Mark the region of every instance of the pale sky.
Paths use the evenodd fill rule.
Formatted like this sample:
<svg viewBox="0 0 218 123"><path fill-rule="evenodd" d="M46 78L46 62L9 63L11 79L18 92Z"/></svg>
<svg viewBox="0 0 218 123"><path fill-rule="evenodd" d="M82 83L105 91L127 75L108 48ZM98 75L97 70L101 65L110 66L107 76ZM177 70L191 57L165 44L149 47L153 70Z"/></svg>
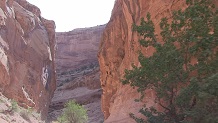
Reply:
<svg viewBox="0 0 218 123"><path fill-rule="evenodd" d="M50 20L54 20L56 24L56 30L57 32L61 32L70 31L76 28L82 28L95 26L105 24L109 21L114 4L114 0L26 0L29 2L35 5L40 8L41 12L41 15L45 18Z"/></svg>

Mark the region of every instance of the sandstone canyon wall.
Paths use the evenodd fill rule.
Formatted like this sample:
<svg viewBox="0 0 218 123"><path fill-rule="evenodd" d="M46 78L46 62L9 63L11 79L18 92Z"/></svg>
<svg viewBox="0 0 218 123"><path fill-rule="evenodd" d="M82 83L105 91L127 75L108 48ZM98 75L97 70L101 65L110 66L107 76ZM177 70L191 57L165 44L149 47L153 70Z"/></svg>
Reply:
<svg viewBox="0 0 218 123"><path fill-rule="evenodd" d="M55 42L55 22L47 20L41 17L41 12L36 6L32 5L25 0L2 0L0 3L0 91L8 98L16 100L18 104L24 107L28 106L33 107L38 110L42 115L44 119L47 115L48 107L54 91L56 87L55 70L54 58Z"/></svg>
<svg viewBox="0 0 218 123"><path fill-rule="evenodd" d="M171 17L173 10L181 9L186 7L185 0L116 0L112 13L111 18L104 31L103 36L100 47L98 56L100 65L101 76L100 78L103 91L102 100L102 109L106 120L105 123L130 123L135 122L129 117L129 113L135 113L137 114L142 104L133 101L141 96L135 90L128 86L123 86L120 81L122 78L125 69L131 69L131 64L139 65L138 60L138 50L142 50L146 56L152 55L153 50L149 48L143 48L139 45L138 41L139 37L136 33L132 32L132 24L134 23L139 24L142 17L146 17L146 15L149 11L151 13L151 17L155 25L157 35L160 31L159 27L159 23L162 17ZM151 90L147 90L145 100L148 106L155 105L151 100L154 96Z"/></svg>
<svg viewBox="0 0 218 123"><path fill-rule="evenodd" d="M67 32L56 32L57 46L56 56L57 76L57 88L54 94L50 107L49 112L50 120L54 122L61 113L62 113L65 103L70 100L74 100L78 103L85 106L87 110L88 116L88 123L98 123L103 121L103 114L101 110L101 103L100 103L102 91L101 89L99 75L100 77L99 66L97 56L100 40L102 34L105 27L105 25L95 26L95 27L75 29L71 31Z"/></svg>
<svg viewBox="0 0 218 123"><path fill-rule="evenodd" d="M91 63L98 63L97 56L98 49L101 36L102 33L105 27L105 25L101 25L99 26L88 28L83 28L77 29L67 32L57 32L56 35L57 45L56 60L57 70L58 72L62 71L73 70L80 68L83 66L88 65Z"/></svg>

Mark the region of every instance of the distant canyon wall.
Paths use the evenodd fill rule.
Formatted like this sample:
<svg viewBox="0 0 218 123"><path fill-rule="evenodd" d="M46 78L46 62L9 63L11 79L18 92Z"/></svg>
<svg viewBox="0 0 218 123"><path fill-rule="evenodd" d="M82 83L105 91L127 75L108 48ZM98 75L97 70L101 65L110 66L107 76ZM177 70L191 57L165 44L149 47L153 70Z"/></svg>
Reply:
<svg viewBox="0 0 218 123"><path fill-rule="evenodd" d="M101 111L101 106L100 102L102 93L99 76L100 77L99 65L97 57L100 41L105 25L99 25L99 26L84 28L75 29L71 31L67 32L56 32L57 38L56 36L57 42L56 60L57 72L57 89L52 100L50 107L49 115L51 120L55 120L60 114L66 102L73 99L78 103L84 106L87 110L88 115L89 119L88 118L88 123L98 123L104 119L103 114Z"/></svg>
<svg viewBox="0 0 218 123"><path fill-rule="evenodd" d="M36 109L41 113L44 118L47 116L48 107L56 87L55 68L54 60L55 52L55 25L54 21L47 20L42 17L40 10L36 6L32 5L25 0L2 0L0 3L0 90L3 94L9 98L17 101L19 105L26 107L28 106L32 107Z"/></svg>
<svg viewBox="0 0 218 123"><path fill-rule="evenodd" d="M101 26L96 26L94 27L77 29L67 32L57 32L56 34L57 36L56 41L57 39L57 44L56 61L57 71L63 71L74 70L86 65L88 65L91 63L98 63L97 56L100 40L102 33L105 27L105 25L99 25Z"/></svg>

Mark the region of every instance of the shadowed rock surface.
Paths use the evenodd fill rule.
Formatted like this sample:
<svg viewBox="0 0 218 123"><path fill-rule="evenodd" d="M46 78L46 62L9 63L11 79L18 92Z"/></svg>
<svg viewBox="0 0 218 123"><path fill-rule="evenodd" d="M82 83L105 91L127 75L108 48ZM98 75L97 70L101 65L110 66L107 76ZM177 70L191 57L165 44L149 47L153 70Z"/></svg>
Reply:
<svg viewBox="0 0 218 123"><path fill-rule="evenodd" d="M57 88L53 97L49 112L50 117L51 121L56 119L62 112L65 103L70 100L74 99L78 103L85 106L88 112L88 118L89 116L88 123L99 123L104 120L103 114L101 110L101 100L100 102L102 92L100 82L99 76L100 76L98 60L97 59L97 54L99 46L101 35L106 25L99 26L88 28L78 29L68 32L57 32L57 47L58 49L56 53L57 54L56 58L57 72Z"/></svg>
<svg viewBox="0 0 218 123"><path fill-rule="evenodd" d="M58 32L56 33L57 37L56 36L57 41L57 45L56 60L57 70L58 72L63 71L65 71L77 69L83 67L81 66L86 66L90 64L91 63L98 63L97 56L97 52L99 47L99 43L103 30L105 27L105 25L101 25L99 26L88 28L84 28L76 29L72 31L66 32Z"/></svg>

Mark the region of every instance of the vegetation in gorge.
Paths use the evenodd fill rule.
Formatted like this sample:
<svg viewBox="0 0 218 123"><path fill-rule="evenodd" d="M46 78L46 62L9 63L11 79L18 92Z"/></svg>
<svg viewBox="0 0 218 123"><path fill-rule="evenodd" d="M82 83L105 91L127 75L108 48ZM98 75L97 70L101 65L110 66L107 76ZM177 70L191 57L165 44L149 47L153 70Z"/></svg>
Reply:
<svg viewBox="0 0 218 123"><path fill-rule="evenodd" d="M66 102L65 108L62 115L58 118L58 121L61 123L86 123L88 119L88 117L86 109L82 106L81 106L78 104L73 100L69 101L67 104Z"/></svg>
<svg viewBox="0 0 218 123"><path fill-rule="evenodd" d="M157 35L155 35L155 29L149 13L146 20L142 19L140 25L133 25L133 30L137 32L141 37L139 41L143 47L154 47L156 51L149 57L145 57L141 51L138 58L141 65L140 67L133 66L133 70L127 70L123 80L123 84L129 84L133 87L137 87L137 89L142 95L138 101L142 101L146 95L145 90L149 89L153 89L155 93L155 100L153 100L158 106L162 108L162 111L157 110L157 107L148 107L144 106L139 112L146 116L147 120L137 117L133 114L129 115L138 123L143 123L147 122L152 123L218 123L218 12L210 0L185 0L188 6L184 11L180 10L174 12L170 22L170 24L167 18L162 18L160 24L161 32L160 34L164 43L163 45L157 39Z"/></svg>

